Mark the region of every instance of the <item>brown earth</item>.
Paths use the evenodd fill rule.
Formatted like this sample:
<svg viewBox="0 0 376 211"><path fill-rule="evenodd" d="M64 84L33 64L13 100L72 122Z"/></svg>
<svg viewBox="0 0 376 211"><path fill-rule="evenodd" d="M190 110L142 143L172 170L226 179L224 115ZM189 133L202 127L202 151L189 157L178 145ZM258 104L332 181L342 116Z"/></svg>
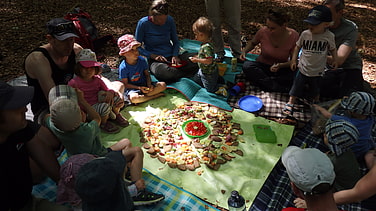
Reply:
<svg viewBox="0 0 376 211"><path fill-rule="evenodd" d="M112 34L116 38L126 33L134 33L137 21L147 14L150 1L138 0L92 0L88 1L76 0L59 1L55 0L31 0L27 1L21 0L5 0L0 2L0 18L2 29L0 36L0 79L7 81L23 74L22 64L25 56L30 50L46 42L44 25L51 18L63 16L77 4L90 13L101 35ZM358 45L359 50L364 60L364 77L374 88L376 85L375 75L376 69L376 39L373 31L376 20L376 2L367 0L347 0L346 17L358 24L360 34ZM305 27L303 20L309 9L321 1L315 0L242 0L242 34L250 39L264 23L267 10L274 7L284 8L293 14L293 19L289 25L300 33ZM191 27L192 23L200 16L206 16L204 0L194 0L186 1L170 0L170 13L175 19L178 32L180 38L193 38ZM115 67L118 59L116 46L108 44L98 54L104 58L101 62L106 62L111 66ZM226 36L226 29L222 31Z"/></svg>

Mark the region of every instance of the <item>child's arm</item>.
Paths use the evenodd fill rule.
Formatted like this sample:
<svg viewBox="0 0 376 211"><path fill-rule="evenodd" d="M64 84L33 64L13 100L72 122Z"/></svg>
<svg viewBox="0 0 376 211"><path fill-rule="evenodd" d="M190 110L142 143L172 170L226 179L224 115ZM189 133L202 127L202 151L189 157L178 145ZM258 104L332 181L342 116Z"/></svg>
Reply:
<svg viewBox="0 0 376 211"><path fill-rule="evenodd" d="M313 107L317 110L326 118L330 119L332 116L332 115L329 111L322 107L316 104L313 104Z"/></svg>
<svg viewBox="0 0 376 211"><path fill-rule="evenodd" d="M296 69L297 64L297 60L298 54L301 48L301 46L296 45L296 46L293 52L291 60L290 65L291 70L295 71Z"/></svg>
<svg viewBox="0 0 376 211"><path fill-rule="evenodd" d="M190 60L194 63L210 64L214 63L213 62L213 57L203 58L199 59L201 58L194 57L190 57Z"/></svg>
<svg viewBox="0 0 376 211"><path fill-rule="evenodd" d="M83 108L86 112L88 116L89 119L97 122L99 126L101 123L101 118L100 116L95 110L85 99L82 91L76 88L76 90L75 88L77 94L78 102Z"/></svg>
<svg viewBox="0 0 376 211"><path fill-rule="evenodd" d="M332 56L332 58L331 65L333 66L333 70L336 70L338 67L338 57L337 50L335 47L334 49L330 51Z"/></svg>

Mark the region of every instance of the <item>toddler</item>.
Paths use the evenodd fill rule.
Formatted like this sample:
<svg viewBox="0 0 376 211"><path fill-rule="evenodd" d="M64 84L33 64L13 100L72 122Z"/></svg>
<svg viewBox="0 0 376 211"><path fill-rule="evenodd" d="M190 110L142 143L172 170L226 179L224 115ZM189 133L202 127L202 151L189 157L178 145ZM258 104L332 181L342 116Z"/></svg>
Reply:
<svg viewBox="0 0 376 211"><path fill-rule="evenodd" d="M200 49L197 56L191 57L190 56L190 60L194 63L198 63L199 70L192 78L194 81L204 87L209 92L215 93L227 97L227 91L224 85L220 86L217 82L219 77L217 66L214 60L214 49L212 43L210 43L213 29L213 24L208 18L204 17L199 17L194 23L192 28L195 35L195 39L202 42Z"/></svg>
<svg viewBox="0 0 376 211"><path fill-rule="evenodd" d="M123 127L125 127L129 125L128 121L120 114L120 110L124 105L124 101L120 97L117 92L108 88L104 82L99 75L100 69L101 64L97 62L96 56L94 52L89 49L83 49L76 55L76 60L75 73L76 77L72 79L68 82L68 85L74 88L77 88L84 92L84 96L86 100L90 105L94 107L96 111L100 114L101 118L101 123L100 128L104 131L108 133L115 133L119 131L119 128L107 121L109 118L111 112L114 112L112 117L117 124Z"/></svg>
<svg viewBox="0 0 376 211"><path fill-rule="evenodd" d="M323 5L319 5L310 10L308 17L303 21L308 23L308 30L303 31L298 40L292 56L290 66L293 71L297 68L297 60L300 49L303 49L299 58L298 71L291 89L289 93L290 97L288 102L282 110L286 115L293 115L294 109L294 104L297 96L301 97L304 93L304 89L307 83L308 85L314 102L319 102L319 87L322 75L323 75L327 59L328 50L330 52L333 58L332 64L335 70L337 67L337 55L334 37L334 34L327 29L331 25L332 19L332 15L330 9Z"/></svg>
<svg viewBox="0 0 376 211"><path fill-rule="evenodd" d="M373 165L374 161L375 144L372 137L372 130L374 126L375 120L373 114L372 116L375 105L375 101L374 97L370 94L365 92L352 92L348 98L344 98L341 102L341 107L345 108L345 115L333 115L325 109L317 105L314 105L315 108L322 113L324 117L329 118L333 120L337 120L342 119L352 123L358 129L359 133L359 137L358 142L352 145L351 148L358 160L362 161L363 160L365 161L368 168L370 169Z"/></svg>
<svg viewBox="0 0 376 211"><path fill-rule="evenodd" d="M130 103L136 104L144 102L164 95L163 91L166 89L166 82L158 82L152 83L150 75L148 65L145 58L141 57L139 53L138 48L142 44L135 40L134 35L126 34L118 39L118 46L120 50L119 55L125 57L125 60L122 61L119 67L119 78L123 83L125 87L124 97L129 99Z"/></svg>
<svg viewBox="0 0 376 211"><path fill-rule="evenodd" d="M359 135L359 131L354 125L347 121L339 119L340 120L328 120L325 127L324 139L324 143L329 146L330 151L327 153L333 164L336 177L334 185L335 190L338 191L345 189L349 189L353 188L356 183L361 177L359 169L359 165L355 156L350 147L354 144L358 142Z"/></svg>

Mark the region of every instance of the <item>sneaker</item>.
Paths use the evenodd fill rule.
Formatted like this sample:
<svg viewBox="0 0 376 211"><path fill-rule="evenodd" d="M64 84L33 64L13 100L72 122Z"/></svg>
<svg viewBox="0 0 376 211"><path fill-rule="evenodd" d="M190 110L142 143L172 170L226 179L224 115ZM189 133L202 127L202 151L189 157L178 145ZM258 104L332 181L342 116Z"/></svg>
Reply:
<svg viewBox="0 0 376 211"><path fill-rule="evenodd" d="M100 127L104 132L109 133L116 133L120 131L120 129L119 128L108 121L105 123L100 125Z"/></svg>
<svg viewBox="0 0 376 211"><path fill-rule="evenodd" d="M226 88L222 86L223 87L219 87L217 91L216 90L215 94L225 96L223 97L227 97L228 94Z"/></svg>
<svg viewBox="0 0 376 211"><path fill-rule="evenodd" d="M156 203L164 199L165 198L163 194L158 194L150 192L149 192L144 189L145 190L139 191L139 192L137 196L131 197L133 198L133 202L135 206L148 205Z"/></svg>

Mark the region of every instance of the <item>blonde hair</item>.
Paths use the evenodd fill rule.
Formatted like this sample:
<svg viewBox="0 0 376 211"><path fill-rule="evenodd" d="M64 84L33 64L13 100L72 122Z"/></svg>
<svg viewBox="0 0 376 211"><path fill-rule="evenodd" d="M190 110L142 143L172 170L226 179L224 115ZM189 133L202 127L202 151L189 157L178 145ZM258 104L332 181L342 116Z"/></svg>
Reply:
<svg viewBox="0 0 376 211"><path fill-rule="evenodd" d="M206 34L209 38L212 36L213 29L213 25L211 21L208 18L204 17L199 17L194 23L192 27L194 31Z"/></svg>

